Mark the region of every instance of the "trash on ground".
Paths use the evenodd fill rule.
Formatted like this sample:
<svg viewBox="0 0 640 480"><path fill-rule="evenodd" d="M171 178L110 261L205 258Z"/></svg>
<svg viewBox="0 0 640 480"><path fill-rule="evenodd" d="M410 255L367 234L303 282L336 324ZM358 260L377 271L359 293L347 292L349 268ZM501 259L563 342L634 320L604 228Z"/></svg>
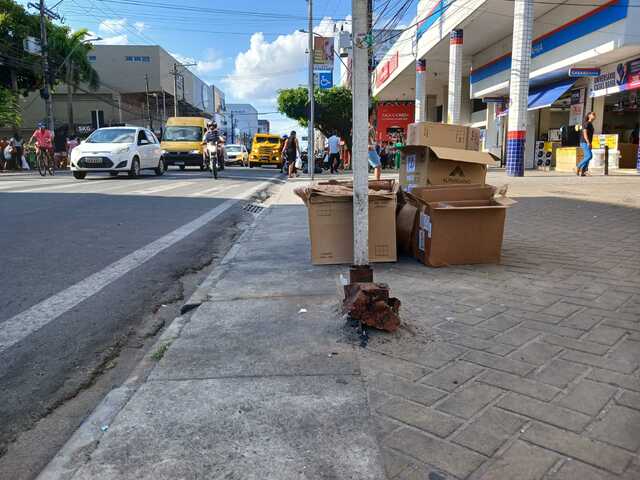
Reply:
<svg viewBox="0 0 640 480"><path fill-rule="evenodd" d="M106 432L109 428L109 426L107 425L102 425L104 426L100 426L102 427L100 428L102 432Z"/></svg>
<svg viewBox="0 0 640 480"><path fill-rule="evenodd" d="M300 314L305 313L307 313L307 309L303 308L301 308L298 313Z"/></svg>

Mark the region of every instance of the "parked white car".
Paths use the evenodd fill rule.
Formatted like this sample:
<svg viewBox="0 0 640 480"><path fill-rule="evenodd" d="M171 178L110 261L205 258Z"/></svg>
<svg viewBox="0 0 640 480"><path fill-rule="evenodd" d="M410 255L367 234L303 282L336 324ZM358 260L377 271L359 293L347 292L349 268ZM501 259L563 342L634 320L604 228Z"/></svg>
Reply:
<svg viewBox="0 0 640 480"><path fill-rule="evenodd" d="M162 152L159 141L151 131L138 127L109 127L95 130L86 140L72 150L70 161L70 168L75 179L84 179L89 172L109 172L113 177L124 171L131 177L137 177L141 171L146 169L155 171L156 175L162 175L166 169L162 157Z"/></svg>
<svg viewBox="0 0 640 480"><path fill-rule="evenodd" d="M225 145L225 149L227 156L226 163L230 164L234 164L239 163L243 166L248 165L249 154L246 147L240 144L231 144Z"/></svg>

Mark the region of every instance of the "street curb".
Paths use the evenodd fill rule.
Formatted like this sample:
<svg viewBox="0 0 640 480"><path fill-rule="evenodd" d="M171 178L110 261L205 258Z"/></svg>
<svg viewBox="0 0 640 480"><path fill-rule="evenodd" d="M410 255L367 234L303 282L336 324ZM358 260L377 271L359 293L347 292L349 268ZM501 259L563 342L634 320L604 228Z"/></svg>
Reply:
<svg viewBox="0 0 640 480"><path fill-rule="evenodd" d="M87 461L116 417L146 380L159 361L152 357L163 345L169 345L178 338L189 317L184 314L198 307L207 297L205 285L210 289L228 270L228 265L239 252L240 245L254 230L265 209L254 216L254 220L236 241L220 262L181 308L181 316L175 318L146 353L122 386L112 389L81 424L71 437L38 475L35 480L70 480ZM273 177L251 190L250 194L238 199L236 203L249 200L257 196L259 197L274 184L282 183L278 177Z"/></svg>

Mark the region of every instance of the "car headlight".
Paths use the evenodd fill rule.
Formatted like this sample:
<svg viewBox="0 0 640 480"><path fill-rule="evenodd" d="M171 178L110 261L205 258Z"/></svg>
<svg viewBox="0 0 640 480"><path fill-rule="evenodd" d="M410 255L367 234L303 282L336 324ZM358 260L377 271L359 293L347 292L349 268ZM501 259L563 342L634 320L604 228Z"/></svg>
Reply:
<svg viewBox="0 0 640 480"><path fill-rule="evenodd" d="M196 155L201 153L200 150L191 150L190 153Z"/></svg>
<svg viewBox="0 0 640 480"><path fill-rule="evenodd" d="M122 154L129 151L129 147L122 147L117 149L116 149L112 151L112 153L117 155Z"/></svg>
<svg viewBox="0 0 640 480"><path fill-rule="evenodd" d="M164 155L165 155L169 153L168 151L163 149L161 152L163 156Z"/></svg>

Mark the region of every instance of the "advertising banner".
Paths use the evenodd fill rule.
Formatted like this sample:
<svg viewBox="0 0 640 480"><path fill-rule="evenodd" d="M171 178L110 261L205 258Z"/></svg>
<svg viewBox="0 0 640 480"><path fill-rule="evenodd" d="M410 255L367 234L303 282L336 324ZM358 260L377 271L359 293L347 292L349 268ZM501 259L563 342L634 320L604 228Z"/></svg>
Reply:
<svg viewBox="0 0 640 480"><path fill-rule="evenodd" d="M602 69L602 73L598 76L594 78L591 91L591 97L597 97L614 93L640 88L640 58L626 62L620 63L614 66L610 66Z"/></svg>
<svg viewBox="0 0 640 480"><path fill-rule="evenodd" d="M579 89L575 89L571 91L570 114L569 125L578 125L582 124L584 113L584 108L585 92L583 88Z"/></svg>
<svg viewBox="0 0 640 480"><path fill-rule="evenodd" d="M315 37L314 39L314 70L333 70L334 60L334 37Z"/></svg>

